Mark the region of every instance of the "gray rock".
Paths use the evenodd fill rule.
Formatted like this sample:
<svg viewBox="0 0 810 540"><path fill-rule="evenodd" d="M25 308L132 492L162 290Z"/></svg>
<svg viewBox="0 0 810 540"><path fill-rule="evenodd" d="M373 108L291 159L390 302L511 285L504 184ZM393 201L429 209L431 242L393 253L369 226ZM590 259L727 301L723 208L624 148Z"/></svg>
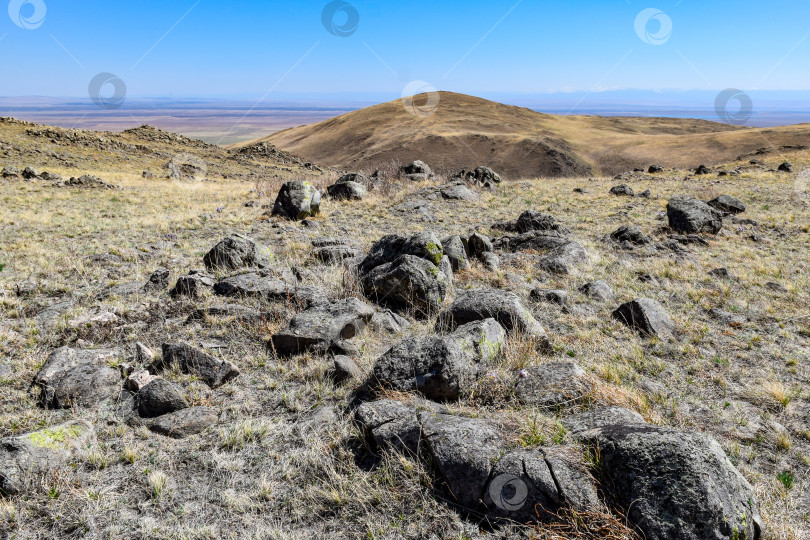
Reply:
<svg viewBox="0 0 810 540"><path fill-rule="evenodd" d="M409 320L401 316L390 310L383 310L375 313L370 322L370 327L377 331L384 331L393 334L397 334L410 327L411 323Z"/></svg>
<svg viewBox="0 0 810 540"><path fill-rule="evenodd" d="M710 169L704 165L700 165L695 171L696 176L697 175L707 175L712 173L711 169Z"/></svg>
<svg viewBox="0 0 810 540"><path fill-rule="evenodd" d="M642 416L634 411L620 407L612 406L594 409L568 417L562 420L563 426L573 435L578 435L596 429L614 425L642 425L646 424Z"/></svg>
<svg viewBox="0 0 810 540"><path fill-rule="evenodd" d="M137 406L139 415L144 418L152 418L183 409L188 407L189 405L181 390L174 384L162 378L156 378L147 384L136 394L135 399Z"/></svg>
<svg viewBox="0 0 810 540"><path fill-rule="evenodd" d="M721 267L722 268L717 268L710 271L707 273L711 276L722 279L733 279L733 277L727 268Z"/></svg>
<svg viewBox="0 0 810 540"><path fill-rule="evenodd" d="M271 250L267 247L246 236L238 234L233 234L218 243L203 258L204 265L210 271L230 271L252 267L264 268L272 265L274 256Z"/></svg>
<svg viewBox="0 0 810 540"><path fill-rule="evenodd" d="M726 195L722 195L706 203L711 207L723 213L735 215L745 212L746 208L745 204L737 198Z"/></svg>
<svg viewBox="0 0 810 540"><path fill-rule="evenodd" d="M317 215L320 211L321 195L319 191L308 182L295 180L285 183L281 188L274 205L272 215L278 215L293 220L302 220L308 217Z"/></svg>
<svg viewBox="0 0 810 540"><path fill-rule="evenodd" d="M159 378L159 377L150 373L146 370L136 370L127 376L125 383L125 387L132 392L138 392L150 383Z"/></svg>
<svg viewBox="0 0 810 540"><path fill-rule="evenodd" d="M754 491L742 475L734 468L717 442L707 435L648 425L609 425L588 433L589 444L599 448L601 470L606 480L603 484L619 506L624 509L630 521L648 538L674 538L687 540L726 539L736 538L757 539L761 534L761 521Z"/></svg>
<svg viewBox="0 0 810 540"><path fill-rule="evenodd" d="M425 181L429 179L434 175L430 167L422 161L418 160L404 166L402 170L406 178L412 181Z"/></svg>
<svg viewBox="0 0 810 540"><path fill-rule="evenodd" d="M545 252L562 247L572 242L566 234L558 231L547 231L537 230L510 236L501 237L494 242L494 248L510 252L533 251L538 251Z"/></svg>
<svg viewBox="0 0 810 540"><path fill-rule="evenodd" d="M484 166L479 166L472 173L472 179L479 184L484 185L491 183L501 183L503 178L491 168Z"/></svg>
<svg viewBox="0 0 810 540"><path fill-rule="evenodd" d="M546 346L550 346L546 332L540 324L522 303L516 294L506 291L489 289L467 292L458 297L451 305L439 314L436 325L437 331L441 332L455 329L462 325L491 318L495 320L511 334L519 333L532 336Z"/></svg>
<svg viewBox="0 0 810 540"><path fill-rule="evenodd" d="M744 326L747 321L746 317L742 315L736 314L717 308L713 308L708 311L709 316L725 325L732 327L739 327Z"/></svg>
<svg viewBox="0 0 810 540"><path fill-rule="evenodd" d="M182 343L162 345L162 359L152 364L153 368L164 368L175 365L184 373L196 375L211 388L217 388L237 377L240 373L239 369L229 361L218 359L200 350Z"/></svg>
<svg viewBox="0 0 810 540"><path fill-rule="evenodd" d="M631 197L635 196L634 190L628 186L624 184L613 187L610 191L611 194L619 196L627 196Z"/></svg>
<svg viewBox="0 0 810 540"><path fill-rule="evenodd" d="M0 175L1 176L6 179L14 178L18 178L20 174L20 170L16 167L10 166L4 166Z"/></svg>
<svg viewBox="0 0 810 540"><path fill-rule="evenodd" d="M290 279L285 279L271 275L265 275L257 273L247 273L220 279L212 289L216 295L226 297L259 298L271 302L291 302L307 306L326 302L326 296L322 291L309 287L299 286Z"/></svg>
<svg viewBox="0 0 810 540"><path fill-rule="evenodd" d="M338 355L334 357L332 367L329 371L329 376L335 383L339 384L348 380L362 380L364 373L355 360L347 356Z"/></svg>
<svg viewBox="0 0 810 540"><path fill-rule="evenodd" d="M667 211L669 226L674 230L681 233L692 234L705 233L716 234L721 230L723 225L720 213L710 206L692 197L680 196L671 199L668 204Z"/></svg>
<svg viewBox="0 0 810 540"><path fill-rule="evenodd" d="M423 442L432 464L439 474L449 499L465 509L474 510L479 507L479 500L488 484L493 465L501 456L505 448L505 440L497 428L486 420L470 419L443 414L424 412L419 417L423 432Z"/></svg>
<svg viewBox="0 0 810 540"><path fill-rule="evenodd" d="M614 241L622 243L627 242L634 246L645 245L652 243L652 241L646 234L642 232L640 228L633 226L623 226L610 234L610 238Z"/></svg>
<svg viewBox="0 0 810 540"><path fill-rule="evenodd" d="M453 200L476 201L479 199L479 195L467 187L466 183L462 181L458 181L442 186L440 193L444 199Z"/></svg>
<svg viewBox="0 0 810 540"><path fill-rule="evenodd" d="M389 451L417 455L421 437L421 426L417 418L417 408L392 400L386 399L360 405L355 412L355 418L363 429L366 437L375 451Z"/></svg>
<svg viewBox="0 0 810 540"><path fill-rule="evenodd" d="M466 249L464 243L460 237L456 235L442 240L443 252L449 259L451 263L453 271L457 272L460 271L469 270L471 266L467 256Z"/></svg>
<svg viewBox="0 0 810 540"><path fill-rule="evenodd" d="M569 242L561 246L551 250L539 261L538 266L541 269L552 274L567 275L572 274L582 267L590 263L590 259L586 250L578 242Z"/></svg>
<svg viewBox="0 0 810 540"><path fill-rule="evenodd" d="M31 167L27 167L22 171L22 175L24 179L29 179L39 178L42 174L37 170Z"/></svg>
<svg viewBox="0 0 810 540"><path fill-rule="evenodd" d="M194 270L187 275L179 278L174 288L170 291L170 295L174 298L185 296L193 298L197 298L202 295L205 291L210 290L214 285L214 280L210 275Z"/></svg>
<svg viewBox="0 0 810 540"><path fill-rule="evenodd" d="M515 385L515 395L524 404L547 408L555 408L579 403L585 400L592 391L593 387L584 370L574 363L566 362L560 362L526 368L520 372Z"/></svg>
<svg viewBox="0 0 810 540"><path fill-rule="evenodd" d="M490 271L495 271L499 269L500 265L500 259L495 253L491 252L485 252L479 256L479 258L486 268Z"/></svg>
<svg viewBox="0 0 810 540"><path fill-rule="evenodd" d="M152 273L144 287L144 291L164 291L169 287L170 271L165 268L159 268Z"/></svg>
<svg viewBox="0 0 810 540"><path fill-rule="evenodd" d="M406 310L413 307L417 316L427 316L438 311L443 303L450 285L444 272L439 271L438 267L428 260L411 255L403 255L394 262L384 264L375 268L363 277L362 283L365 294L379 304L397 310Z"/></svg>
<svg viewBox="0 0 810 540"><path fill-rule="evenodd" d="M351 180L343 180L347 176L343 176L336 184L327 187L327 193L331 198L339 200L361 200L367 197L368 193L367 189L364 184Z"/></svg>
<svg viewBox="0 0 810 540"><path fill-rule="evenodd" d="M429 399L440 401L456 399L470 389L479 376L480 370L498 355L505 342L505 331L494 319L487 319L462 326L447 336L414 337L403 340L388 351L376 361L373 372L373 379L382 387L404 392L417 391Z"/></svg>
<svg viewBox="0 0 810 540"><path fill-rule="evenodd" d="M778 171L792 173L793 171L793 167L791 163L789 162L784 162L778 167Z"/></svg>
<svg viewBox="0 0 810 540"><path fill-rule="evenodd" d="M147 346L140 342L136 342L135 347L135 358L137 362L141 365L145 365L150 363L154 360L155 356L154 352Z"/></svg>
<svg viewBox="0 0 810 540"><path fill-rule="evenodd" d="M151 431L166 436L177 439L183 439L201 432L205 429L217 423L218 418L216 410L210 407L200 407L191 407L172 412L144 422Z"/></svg>
<svg viewBox="0 0 810 540"><path fill-rule="evenodd" d="M121 387L121 373L110 365L112 361L123 358L122 351L113 349L95 350L83 350L64 347L53 352L35 377L32 384L40 388L40 398L43 405L50 408L92 407L100 402L117 394Z"/></svg>
<svg viewBox="0 0 810 540"><path fill-rule="evenodd" d="M637 330L643 334L652 337L652 336L663 337L671 335L674 331L674 324L661 304L654 300L646 298L640 298L622 305L618 309L613 312L613 317L628 326Z"/></svg>
<svg viewBox="0 0 810 540"><path fill-rule="evenodd" d="M0 439L0 494L8 496L20 495L39 487L39 483L43 477L65 466L82 451L91 446L95 439L95 431L90 423L83 421L72 421L67 423L19 436Z"/></svg>
<svg viewBox="0 0 810 540"><path fill-rule="evenodd" d="M555 304L564 307L568 306L569 302L569 297L567 291L538 288L534 288L530 293L530 298L536 301L546 303Z"/></svg>
<svg viewBox="0 0 810 540"><path fill-rule="evenodd" d="M493 252L494 249L493 244L490 238L484 235L478 233L474 233L468 238L467 247L467 251L471 257L480 257L485 253Z"/></svg>
<svg viewBox="0 0 810 540"><path fill-rule="evenodd" d="M591 282L584 285L579 289L581 293L593 299L605 302L614 300L614 292L608 283L602 280L596 280L598 281Z"/></svg>
<svg viewBox="0 0 810 540"><path fill-rule="evenodd" d="M289 356L309 351L322 354L332 350L337 341L351 339L358 335L372 318L375 312L372 307L355 298L350 298L340 301L312 307L294 317L286 330L272 336L270 344L275 352L282 356Z"/></svg>
<svg viewBox="0 0 810 540"><path fill-rule="evenodd" d="M651 165L648 170L648 174L653 174L662 173L664 172L664 168L662 166L658 165Z"/></svg>
<svg viewBox="0 0 810 540"><path fill-rule="evenodd" d="M341 263L343 260L356 257L360 255L360 251L355 247L351 245L351 243L348 239L340 238L320 238L313 241L313 249L312 253L314 257L324 263L333 265Z"/></svg>

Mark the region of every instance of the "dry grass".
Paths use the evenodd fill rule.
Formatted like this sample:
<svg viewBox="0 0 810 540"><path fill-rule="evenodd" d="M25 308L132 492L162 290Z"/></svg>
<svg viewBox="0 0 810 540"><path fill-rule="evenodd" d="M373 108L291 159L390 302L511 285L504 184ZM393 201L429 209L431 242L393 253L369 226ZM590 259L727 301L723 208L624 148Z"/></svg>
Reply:
<svg viewBox="0 0 810 540"><path fill-rule="evenodd" d="M759 494L769 539L806 538L808 439L795 424L792 408L807 401L810 282L805 256L810 246L808 201L794 192L795 177L752 168L736 179L709 177L694 182L666 176L628 181L635 190L652 189L651 200L607 196L613 180L560 179L509 183L475 203L426 200L427 215L399 209L426 186L395 183L360 203L325 202L316 232L291 223L259 219L265 209L242 206L249 199L272 204L272 191L282 179L297 177L295 172L278 173L279 178L182 183L140 178L141 162L115 167L102 161L94 172L123 190L58 189L41 182L5 181L0 217L3 232L0 304L0 436L24 433L77 416L96 424L99 445L28 497L0 500L0 529L22 537L95 535L128 538L338 538L424 538L425 530L439 538L473 538L480 532L435 496L431 474L421 463L390 455L369 470L357 464L358 432L345 412L359 382L337 387L325 377L329 360L309 354L282 361L267 353L265 342L298 307L243 302L278 314L264 324L250 326L214 317L186 325L186 317L196 308L221 304L216 297L171 301L165 293L96 295L110 286L145 281L155 268L168 267L172 279L201 264L203 253L231 230L248 234L270 246L280 263L304 269L307 283L325 288L338 297L358 295L356 284L339 268L320 266L309 258L309 243L316 236L347 236L365 250L382 235L432 229L442 234L466 234L531 209L548 211L564 222L595 256L591 267L574 276L550 276L536 269L530 256L505 257L501 270L492 274L476 263L471 271L456 276L456 290L493 285L525 293L530 286L566 289L573 300L569 312L550 305L529 305L552 337L554 352L541 355L527 339L512 339L492 371L495 377L451 407L455 411L499 417L515 427L514 443L529 447L572 443L558 421L573 410L547 411L518 406L510 398L510 379L515 369L552 361L574 361L584 368L595 383L590 405L615 404L635 409L653 423L706 431L718 438ZM198 436L176 442L87 411L47 411L40 408L28 385L54 346L131 346L139 340L156 350L167 340L215 343L215 353L238 363L243 375L214 392L180 372L168 374L198 404L211 405L221 412L218 426ZM679 260L665 253L650 258L613 250L600 239L624 223L637 224L659 241L667 236L659 216L669 195L704 191L741 197L759 226L731 224L705 248L691 247L689 256ZM609 281L619 302L646 295L661 300L680 328L675 340L644 340L609 317L616 303L596 304L575 291L593 278ZM617 517L565 515L559 528L505 527L489 537L633 538ZM361 367L368 373L379 355L401 337L366 332L359 337ZM69 322L98 311L116 313L119 324L76 329ZM727 328L708 316L709 307L747 316L746 325ZM707 276L708 269L725 266L737 277L727 283ZM431 333L433 319L416 323L405 335ZM808 153L789 156L798 170L810 165ZM639 272L653 274L662 283L656 287L635 278ZM34 283L31 296L16 296L17 283ZM789 490L777 475L792 470L795 478ZM323 408L336 411L327 422L317 421ZM767 288L769 281L783 284L787 293ZM66 175L76 172L49 165L48 169ZM589 194L573 194L574 187L587 187Z"/></svg>

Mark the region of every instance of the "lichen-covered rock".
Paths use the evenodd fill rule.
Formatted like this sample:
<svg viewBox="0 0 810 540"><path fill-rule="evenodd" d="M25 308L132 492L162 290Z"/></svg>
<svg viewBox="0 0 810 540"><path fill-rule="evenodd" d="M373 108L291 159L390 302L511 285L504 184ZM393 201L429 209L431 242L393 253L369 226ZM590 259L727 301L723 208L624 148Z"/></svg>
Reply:
<svg viewBox="0 0 810 540"><path fill-rule="evenodd" d="M361 200L367 197L368 191L364 184L351 180L346 179L348 175L338 180L338 182L332 185L327 187L327 193L331 198L339 200Z"/></svg>
<svg viewBox="0 0 810 540"><path fill-rule="evenodd" d="M314 216L320 213L321 193L307 181L289 181L282 186L275 202L272 214L281 216L293 220L302 220L308 217Z"/></svg>
<svg viewBox="0 0 810 540"><path fill-rule="evenodd" d="M480 166L473 170L472 177L474 181L482 185L485 185L489 183L501 183L502 179L501 176L489 167L484 166Z"/></svg>
<svg viewBox="0 0 810 540"><path fill-rule="evenodd" d="M442 244L444 253L449 259L451 263L453 271L457 272L460 271L469 270L471 266L467 256L466 249L464 243L460 237L456 235L442 240Z"/></svg>
<svg viewBox="0 0 810 540"><path fill-rule="evenodd" d="M89 448L95 440L95 431L91 424L83 421L73 421L67 423L20 436L0 439L0 494L12 496L22 494L36 486L39 479L65 465L80 452Z"/></svg>
<svg viewBox="0 0 810 540"><path fill-rule="evenodd" d="M515 390L515 395L522 403L539 407L552 408L575 405L586 400L593 390L593 386L585 371L576 364L569 362L557 362L527 368L521 371L516 379Z"/></svg>
<svg viewBox="0 0 810 540"><path fill-rule="evenodd" d="M373 372L373 380L382 387L404 392L417 391L429 399L440 401L456 399L471 388L480 375L481 370L499 354L505 342L505 331L493 318L461 326L448 336L411 337L398 343L376 361Z"/></svg>
<svg viewBox="0 0 810 540"><path fill-rule="evenodd" d="M273 254L269 248L244 235L233 234L221 241L205 255L203 261L208 271L229 271L254 267L263 268L271 266L273 262Z"/></svg>

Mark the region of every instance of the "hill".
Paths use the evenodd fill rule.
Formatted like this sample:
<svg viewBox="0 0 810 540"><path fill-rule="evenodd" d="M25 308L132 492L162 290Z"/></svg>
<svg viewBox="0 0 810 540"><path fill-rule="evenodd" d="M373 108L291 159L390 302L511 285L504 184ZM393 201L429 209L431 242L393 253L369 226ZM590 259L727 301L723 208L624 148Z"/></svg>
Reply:
<svg viewBox="0 0 810 540"><path fill-rule="evenodd" d="M406 162L421 158L436 170L454 171L488 164L508 178L565 177L588 175L614 175L629 169L657 164L669 167L694 168L701 164L712 165L732 161L747 154L780 152L790 148L810 146L810 124L775 128L746 128L696 119L569 116L556 116L460 94L440 92L438 105L431 116L413 116L400 100L377 105L314 124L281 131L261 139L314 162L347 170L372 170L391 160ZM415 105L426 105L427 96L414 97Z"/></svg>

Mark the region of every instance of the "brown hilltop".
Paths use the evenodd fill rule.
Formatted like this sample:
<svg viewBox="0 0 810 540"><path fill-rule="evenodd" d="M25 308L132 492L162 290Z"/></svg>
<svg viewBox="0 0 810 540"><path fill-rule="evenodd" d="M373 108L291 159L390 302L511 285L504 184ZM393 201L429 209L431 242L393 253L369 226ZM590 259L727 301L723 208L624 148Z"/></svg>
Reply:
<svg viewBox="0 0 810 540"><path fill-rule="evenodd" d="M670 167L692 168L702 163L710 165L731 161L742 155L783 151L788 148L810 146L810 124L773 128L747 128L695 119L578 116L551 115L461 94L440 91L440 101L433 115L422 117L410 114L401 99L356 111L315 124L284 130L261 139L318 164L350 170L374 168L386 161L422 159L435 168L461 169L486 164L498 170L508 178L520 178L617 174L631 168L648 166L654 163ZM427 96L415 97L416 106L426 104Z"/></svg>

